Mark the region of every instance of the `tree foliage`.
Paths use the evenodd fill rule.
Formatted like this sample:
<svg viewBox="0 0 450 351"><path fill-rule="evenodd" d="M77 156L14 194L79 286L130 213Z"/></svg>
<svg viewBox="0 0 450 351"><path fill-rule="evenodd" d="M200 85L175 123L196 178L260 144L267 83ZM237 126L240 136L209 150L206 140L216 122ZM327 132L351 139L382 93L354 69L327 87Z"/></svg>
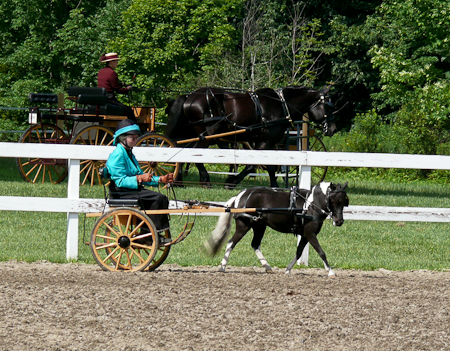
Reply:
<svg viewBox="0 0 450 351"><path fill-rule="evenodd" d="M65 92L70 85L95 86L100 54L115 50L123 58L118 68L119 78L130 84L135 73L134 86L144 90L142 102L152 101L163 107L163 97L172 97L204 85L215 85L244 90L265 87L279 87L293 84L319 87L330 82L334 84L334 101L339 109L338 124L351 130L346 144L369 150L370 145L392 139L391 133L398 133L398 145L391 144L385 148L374 144L372 151L393 149L419 153L440 153L448 147L450 123L449 115L450 45L447 36L450 25L450 4L444 0L345 0L337 2L329 0L309 1L283 0L73 0L11 0L0 3L0 106L15 107L27 106L26 96L30 92ZM19 118L9 112L2 112L3 118ZM381 128L362 128L368 125L374 127L382 123Z"/></svg>
<svg viewBox="0 0 450 351"><path fill-rule="evenodd" d="M124 13L123 32L123 37L116 37L113 43L122 54L127 70L137 73L136 84L141 87L152 89L160 87L171 87L176 88L193 87L198 76L209 69L216 62L216 58L233 49L236 41L236 30L232 23L234 18L238 15L242 4L242 0L155 0L151 1L143 0L135 0Z"/></svg>

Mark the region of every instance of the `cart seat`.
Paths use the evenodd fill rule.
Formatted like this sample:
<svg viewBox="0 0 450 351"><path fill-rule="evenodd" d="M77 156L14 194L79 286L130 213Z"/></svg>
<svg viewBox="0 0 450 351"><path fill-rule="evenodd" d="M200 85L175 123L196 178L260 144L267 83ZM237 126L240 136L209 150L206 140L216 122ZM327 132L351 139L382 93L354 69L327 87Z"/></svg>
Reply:
<svg viewBox="0 0 450 351"><path fill-rule="evenodd" d="M35 103L42 103L57 104L58 102L58 96L57 94L49 93L29 93L28 98L30 102Z"/></svg>
<svg viewBox="0 0 450 351"><path fill-rule="evenodd" d="M38 122L37 115L39 115L41 119L52 120L57 120L56 112L57 114L58 95L53 93L29 93L28 98L30 102L35 104L35 106L29 109L30 115L33 114L37 117L33 118L29 116L29 123L34 124ZM47 104L47 108L42 109L48 112L43 113L40 106L38 106L42 104Z"/></svg>
<svg viewBox="0 0 450 351"><path fill-rule="evenodd" d="M69 97L77 98L80 95L105 95L106 97L106 90L105 88L91 87L69 87L68 89L68 93Z"/></svg>
<svg viewBox="0 0 450 351"><path fill-rule="evenodd" d="M140 208L139 201L138 199L108 199L107 202L110 208L111 207L133 207Z"/></svg>
<svg viewBox="0 0 450 351"><path fill-rule="evenodd" d="M75 108L70 109L70 112L67 118L74 121L95 122L102 122L104 118L99 116L105 114L107 101L106 92L106 88L88 87L69 87L68 90L69 99L74 100L76 104Z"/></svg>
<svg viewBox="0 0 450 351"><path fill-rule="evenodd" d="M133 207L140 208L139 199L112 199L111 197L107 199L107 204L111 207ZM107 168L105 167L101 167L97 170L101 178L106 179L110 179L110 176Z"/></svg>

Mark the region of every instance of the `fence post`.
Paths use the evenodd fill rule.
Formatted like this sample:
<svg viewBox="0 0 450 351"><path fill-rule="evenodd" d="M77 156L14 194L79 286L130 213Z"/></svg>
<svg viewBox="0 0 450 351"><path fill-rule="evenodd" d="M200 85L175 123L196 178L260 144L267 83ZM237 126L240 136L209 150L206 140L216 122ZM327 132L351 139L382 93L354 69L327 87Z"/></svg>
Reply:
<svg viewBox="0 0 450 351"><path fill-rule="evenodd" d="M66 258L68 261L72 260L76 260L78 255L78 224L79 220L78 217L78 213L69 212L67 215L67 231L66 254ZM72 159L68 159L68 199L79 199L79 186L80 160Z"/></svg>
<svg viewBox="0 0 450 351"><path fill-rule="evenodd" d="M311 187L311 167L309 166L301 166L300 169L300 180L299 184L300 188L305 189L310 189ZM301 257L297 260L297 264L302 264L306 266L308 266L309 254L309 243L307 243L302 253ZM300 234L298 237L297 246L299 245L301 238Z"/></svg>

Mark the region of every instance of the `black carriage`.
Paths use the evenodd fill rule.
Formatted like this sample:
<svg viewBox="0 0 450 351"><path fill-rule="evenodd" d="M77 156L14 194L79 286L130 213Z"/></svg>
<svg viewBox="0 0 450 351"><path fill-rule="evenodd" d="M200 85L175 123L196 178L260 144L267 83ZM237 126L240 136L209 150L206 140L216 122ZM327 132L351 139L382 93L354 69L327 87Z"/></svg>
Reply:
<svg viewBox="0 0 450 351"><path fill-rule="evenodd" d="M112 145L113 141L114 130L118 122L126 118L123 109L119 107L116 112L106 108L107 100L105 88L77 87L70 87L66 99L63 94L29 93L29 100L33 105L29 111L29 120L30 126L20 137L19 142L26 143L68 144L91 145ZM16 162L20 173L23 179L32 183L59 183L67 177L67 160L61 159L31 158L18 158ZM163 135L155 133L155 107L134 107L133 109L138 124L143 134L138 141L137 146L154 147L173 147L171 140ZM92 185L100 183L100 176L98 170L105 164L105 160L81 160L80 179L81 184L88 184ZM177 164L166 164L162 168L156 163L147 162L140 164L144 171L162 175L172 172L177 172ZM68 101L73 107L65 107Z"/></svg>

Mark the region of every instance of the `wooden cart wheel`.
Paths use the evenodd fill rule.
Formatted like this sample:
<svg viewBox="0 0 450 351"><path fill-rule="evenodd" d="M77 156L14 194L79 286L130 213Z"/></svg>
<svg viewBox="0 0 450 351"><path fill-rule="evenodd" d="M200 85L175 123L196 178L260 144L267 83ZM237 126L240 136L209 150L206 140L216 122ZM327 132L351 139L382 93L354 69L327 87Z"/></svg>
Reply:
<svg viewBox="0 0 450 351"><path fill-rule="evenodd" d="M158 236L154 224L145 213L136 209L123 207L115 209L102 215L96 222L92 231L90 241L90 248L94 258L99 265L105 270L114 271L142 271L149 266L155 256L158 246Z"/></svg>
<svg viewBox="0 0 450 351"><path fill-rule="evenodd" d="M41 183L50 182L54 184L60 183L62 181L66 178L68 171L67 160L61 159L27 158L17 158L16 161L19 171L23 179L32 183ZM30 126L22 135L19 140L19 143L38 143L61 144L67 144L69 141L64 131L56 125L47 123L43 123Z"/></svg>
<svg viewBox="0 0 450 351"><path fill-rule="evenodd" d="M93 126L88 126L82 129L74 136L70 142L71 144L88 145L95 145L108 146L113 144L114 133L110 128L98 125L91 125ZM104 167L106 162L103 160L80 160L80 182L82 185L89 184L92 186L95 184L102 184L98 169Z"/></svg>
<svg viewBox="0 0 450 351"><path fill-rule="evenodd" d="M171 247L171 245L167 246L162 246L158 247L156 253L154 257L148 266L145 270L152 271L156 269L165 261L169 254ZM167 230L163 236L167 238L171 234Z"/></svg>
<svg viewBox="0 0 450 351"><path fill-rule="evenodd" d="M176 162L172 162L167 162L162 163L158 162L139 162L142 170L146 173L151 173L157 176L161 176L170 173L178 174L180 164ZM165 136L160 134L154 133L146 133L137 140L136 146L145 147L175 147L175 143Z"/></svg>

